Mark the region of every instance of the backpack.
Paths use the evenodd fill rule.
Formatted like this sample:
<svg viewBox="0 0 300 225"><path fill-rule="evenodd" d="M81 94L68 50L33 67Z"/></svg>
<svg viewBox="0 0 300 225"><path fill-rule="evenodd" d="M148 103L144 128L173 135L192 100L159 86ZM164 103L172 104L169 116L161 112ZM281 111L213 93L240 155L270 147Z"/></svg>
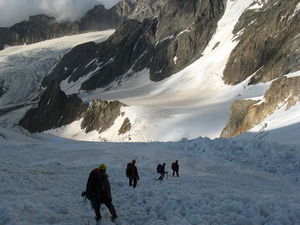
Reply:
<svg viewBox="0 0 300 225"><path fill-rule="evenodd" d="M163 167L161 164L158 164L157 169L157 173L162 173Z"/></svg>
<svg viewBox="0 0 300 225"><path fill-rule="evenodd" d="M86 192L90 194L95 196L97 192L104 192L105 190L105 188L102 181L103 180L102 175L98 170L95 170L91 172L89 177L88 180L86 187Z"/></svg>
<svg viewBox="0 0 300 225"><path fill-rule="evenodd" d="M127 164L126 173L126 177L130 177L132 174L132 164L130 163Z"/></svg>

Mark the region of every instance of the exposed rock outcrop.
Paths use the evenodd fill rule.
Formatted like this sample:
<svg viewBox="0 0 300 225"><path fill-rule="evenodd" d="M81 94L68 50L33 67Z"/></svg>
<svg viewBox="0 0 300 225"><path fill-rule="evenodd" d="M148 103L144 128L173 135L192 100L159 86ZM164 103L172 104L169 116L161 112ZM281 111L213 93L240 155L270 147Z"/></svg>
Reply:
<svg viewBox="0 0 300 225"><path fill-rule="evenodd" d="M136 0L135 5L135 10L127 17L130 19L139 20L137 21L143 22L144 19L149 18L147 19L152 18L159 15L163 6L168 0Z"/></svg>
<svg viewBox="0 0 300 225"><path fill-rule="evenodd" d="M123 123L119 130L118 134L120 134L118 135L124 134L131 130L131 124L129 118L127 118L129 117L125 118Z"/></svg>
<svg viewBox="0 0 300 225"><path fill-rule="evenodd" d="M300 77L292 77L288 78L283 76L272 83L270 87L267 91L264 96L264 101L258 105L256 101L246 100L240 100L235 102L232 106L230 112L230 118L228 123L222 132L221 137L231 137L236 136L252 128L260 123L269 115L275 110L285 104L287 105L286 111L300 100Z"/></svg>
<svg viewBox="0 0 300 225"><path fill-rule="evenodd" d="M228 122L223 130L221 134L221 137L231 137L234 132L240 127L244 120L250 107L257 103L259 101L251 100L236 100L231 106L230 113L230 117Z"/></svg>
<svg viewBox="0 0 300 225"><path fill-rule="evenodd" d="M120 110L122 106L126 105L118 101L113 101L109 102L104 100L95 100L93 101L92 101L87 111L84 116L83 120L81 124L81 128L85 130L86 134L87 133L91 131L96 130L100 133L111 127L118 116L120 116L121 112Z"/></svg>
<svg viewBox="0 0 300 225"><path fill-rule="evenodd" d="M76 74L84 73L89 67L86 68L81 65L86 64L85 60L90 59L95 53L94 49L96 48L96 44L93 42L89 42L77 46L70 51L70 52L66 54L51 72L52 76L47 76L43 79L42 84L43 86L47 86L52 80L56 80L59 82L68 78L69 82L74 81L75 81L80 77ZM76 64L78 68L74 67L75 63Z"/></svg>
<svg viewBox="0 0 300 225"><path fill-rule="evenodd" d="M83 117L87 109L84 105L80 98L75 95L66 96L64 92L61 91L58 82L52 81L42 95L39 101L37 108L30 109L19 123L23 127L32 133L36 132L40 132L63 126L70 123Z"/></svg>
<svg viewBox="0 0 300 225"><path fill-rule="evenodd" d="M32 133L36 132L40 132L60 127L71 123L82 118L81 128L87 133L91 131L96 130L100 133L111 127L116 119L121 113L120 108L126 105L118 101L113 101L109 102L104 100L93 100L88 108L84 105L81 99L74 94L70 96L66 96L64 92L61 90L57 81L52 81L42 95L36 108L30 109L19 123L23 127ZM123 134L130 130L131 126L128 118L126 118L120 129L119 134Z"/></svg>
<svg viewBox="0 0 300 225"><path fill-rule="evenodd" d="M216 30L218 21L223 15L225 8L224 1L217 0L189 1L174 0L166 2L164 5L158 17L158 24L155 35L156 39L154 55L150 64L150 80L157 81L164 79L181 70L185 67L201 57L201 53L206 47Z"/></svg>
<svg viewBox="0 0 300 225"><path fill-rule="evenodd" d="M88 11L80 20L78 23L79 24L80 32L84 32L91 31L100 30L113 29L119 26L126 18L126 17L119 15L112 10L108 10L102 5L98 5L93 8L93 9Z"/></svg>
<svg viewBox="0 0 300 225"><path fill-rule="evenodd" d="M135 7L134 2L133 4L131 0L122 0L110 9L110 11L122 17L128 18L132 13L134 11Z"/></svg>
<svg viewBox="0 0 300 225"><path fill-rule="evenodd" d="M283 1L269 1L263 5L261 9L250 9L243 14L240 19L234 30L235 35L237 36L238 44L232 52L226 66L224 73L224 79L227 84L235 84L239 83L255 73L251 80L250 84L269 81L288 73L296 71L300 69L300 53L299 49L300 37L299 35L300 11L296 9L299 4L299 0L292 0L287 2ZM254 4L260 4L255 1Z"/></svg>

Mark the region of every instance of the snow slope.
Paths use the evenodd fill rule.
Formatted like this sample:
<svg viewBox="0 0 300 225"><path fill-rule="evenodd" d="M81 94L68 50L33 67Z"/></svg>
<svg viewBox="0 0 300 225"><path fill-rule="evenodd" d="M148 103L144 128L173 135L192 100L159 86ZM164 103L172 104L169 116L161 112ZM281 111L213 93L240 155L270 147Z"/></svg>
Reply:
<svg viewBox="0 0 300 225"><path fill-rule="evenodd" d="M39 134L30 134L20 128L11 126L25 109L16 110L4 115L0 113L0 225L33 225L37 224L76 225L85 225L96 224L89 202L84 202L80 195L84 191L89 172L101 163L105 162L112 188L113 200L118 216L115 224L132 225L260 225L300 225L300 160L299 145L300 121L299 117L300 107L299 103L286 112L284 106L280 107L261 124L250 131L235 138L227 139L217 138L228 120L230 105L234 100L248 98L261 99L271 83L247 86L247 81L235 86L227 86L223 84L221 77L229 53L236 43L232 41L231 30L239 15L252 1L237 0L228 2L228 7L215 35L202 58L182 71L166 80L155 83L148 80L149 71L144 70L130 78L124 78L122 85L112 85L109 90L97 90L92 93L79 93L86 103L97 98L112 100L119 99L131 106L122 109L126 116L130 117L133 127L131 133L118 137L114 136L124 118L119 117L112 129L100 135L96 132L85 134L80 128L80 120L59 129ZM62 48L64 52L78 42L80 35L69 39L60 38L61 44L57 45L54 40L28 46L10 47L0 52L0 76L10 69L15 70L10 75L22 81L21 71L36 67L34 61L38 58L42 60L47 56L45 46L53 51L53 66L63 53L55 50ZM129 188L125 172L126 164L134 158L137 160L137 165L141 178L136 189ZM11 86L15 92L10 96L3 96L1 108L22 103L23 86L12 81ZM170 175L161 182L157 181L156 165L165 162ZM180 177L171 177L170 163L179 159L180 169ZM85 35L84 40L104 40L110 33L93 33ZM78 84L68 84L64 81L62 87L68 94L78 91ZM102 211L103 219L99 224L114 224L110 221L108 210L103 206ZM47 68L36 77L26 75L24 81L29 87L37 81L28 83L27 79L40 79ZM135 143L97 142L105 139L116 141L136 141ZM16 59L21 63L28 61L16 69ZM15 102L11 96L19 96L20 102ZM300 76L300 71L287 76ZM21 53L23 61L16 57ZM218 48L212 49L219 40ZM25 97L26 101L31 98L30 94ZM34 52L27 48L35 48ZM64 139L57 136L74 139Z"/></svg>
<svg viewBox="0 0 300 225"><path fill-rule="evenodd" d="M232 31L240 16L253 1L243 1L227 1L227 5L224 15L218 24L217 31L203 53L202 57L194 63L171 77L162 81L153 83L149 79L149 71L146 69L135 74L129 78L125 77L120 86L118 81L107 89L100 89L90 93L81 93L79 89L79 83L75 84L62 83L62 88L67 94L78 93L85 102L89 102L94 99L119 100L130 106L122 109L123 114L117 120L112 128L100 134L93 132L86 134L80 128L80 120L50 133L72 139L97 141L97 140L120 141L177 141L183 138L191 139L201 137L215 138L219 137L229 118L229 111L232 103L239 99L258 99L263 100L263 96L272 82L248 86L249 79L235 86L225 86L222 80L223 71L230 53L237 43L233 36ZM284 127L290 133L300 133L300 125L299 108L296 106L285 112L282 107L278 109L281 113L276 112L262 124L251 131L256 133L265 130L264 137L271 141L299 145L298 135L293 136L271 135L277 127ZM130 118L131 131L123 135L117 135L118 131L126 117ZM293 76L300 76L299 71ZM287 122L290 118L294 118Z"/></svg>
<svg viewBox="0 0 300 225"><path fill-rule="evenodd" d="M99 224L94 221L94 213L89 204L83 200L80 194L84 190L89 172L101 163L106 163L112 190L113 200L118 216L115 224L132 225L206 225L210 224L221 225L230 225L234 224L247 225L257 225L261 224L272 225L300 224L300 194L299 179L300 175L299 152L289 147L267 143L261 140L247 140L239 141L231 139L221 139L213 140L200 138L192 141L185 140L178 142L126 143L80 142L59 138L46 134L36 134L25 137L1 128L0 133L0 192L2 197L0 207L0 225L16 225L51 224L64 225L111 224L109 213L105 206L101 208L103 219ZM140 177L136 190L129 187L125 172L126 164L135 157ZM162 182L156 180L159 176L156 172L156 165L165 161L168 175ZM179 160L180 170L180 177L172 177L170 166L174 160Z"/></svg>
<svg viewBox="0 0 300 225"><path fill-rule="evenodd" d="M8 106L26 102L32 98L40 88L40 84L42 80L49 71L62 57L65 54L77 45L88 41L101 42L107 39L113 32L113 30L107 30L109 31L95 32L77 35L75 39L74 36L68 36L28 45L8 47L0 52L0 82L5 81L4 85L8 88L8 92L0 97L0 109Z"/></svg>

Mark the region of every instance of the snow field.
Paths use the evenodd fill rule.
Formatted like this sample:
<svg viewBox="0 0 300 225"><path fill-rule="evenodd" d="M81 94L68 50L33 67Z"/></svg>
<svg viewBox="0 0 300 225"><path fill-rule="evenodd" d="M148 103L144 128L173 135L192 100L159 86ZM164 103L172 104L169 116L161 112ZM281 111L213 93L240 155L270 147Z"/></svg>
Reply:
<svg viewBox="0 0 300 225"><path fill-rule="evenodd" d="M1 95L0 104L1 108L11 104L20 104L29 101L33 97L32 94L40 91L40 85L42 80L62 57L75 46L89 41L93 41L97 43L106 40L115 30L106 30L108 31L94 32L72 36L67 36L28 45L16 46L8 47L0 52L0 81L5 81L5 86L9 91L2 96Z"/></svg>
<svg viewBox="0 0 300 225"><path fill-rule="evenodd" d="M64 139L60 139L44 134L34 135L20 142L15 138L2 129L1 133L8 138L0 143L0 192L2 197L0 208L0 224L6 225L49 224L65 225L84 224L95 224L94 213L88 201L84 201L80 194L84 191L89 172L101 163L106 163L112 190L113 200L118 216L116 224L141 225L172 225L177 224L184 225L229 224L264 224L271 225L300 224L300 195L299 183L293 181L299 178L299 165L294 161L299 159L299 155L285 155L279 150L289 147L266 143L253 141L246 142L224 139L211 140L202 138L190 141L159 143L110 143L78 142ZM132 158L136 159L140 177L137 188L133 189L129 187L125 172L126 165ZM165 162L168 174L163 181L155 181L160 176L156 172L156 164ZM259 164L258 159L269 161L268 165L277 169L276 165L281 164L280 168L289 168L290 172L285 174L278 169L269 171ZM180 170L180 177L172 177L170 166L175 160L179 160ZM101 210L103 218L100 224L111 224L109 212L103 205ZM255 156L265 149L265 153ZM277 161L268 160L276 157Z"/></svg>

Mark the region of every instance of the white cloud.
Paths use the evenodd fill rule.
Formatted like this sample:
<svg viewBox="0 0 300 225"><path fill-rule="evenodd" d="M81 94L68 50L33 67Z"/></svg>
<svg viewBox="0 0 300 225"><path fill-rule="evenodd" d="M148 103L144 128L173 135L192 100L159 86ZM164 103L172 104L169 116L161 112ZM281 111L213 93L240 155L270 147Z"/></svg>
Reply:
<svg viewBox="0 0 300 225"><path fill-rule="evenodd" d="M95 5L102 4L109 9L120 0L0 0L0 27L7 27L24 20L28 20L29 16L38 14L43 13L56 18L60 20L69 20L74 21L78 19L84 15L88 10L92 9Z"/></svg>

